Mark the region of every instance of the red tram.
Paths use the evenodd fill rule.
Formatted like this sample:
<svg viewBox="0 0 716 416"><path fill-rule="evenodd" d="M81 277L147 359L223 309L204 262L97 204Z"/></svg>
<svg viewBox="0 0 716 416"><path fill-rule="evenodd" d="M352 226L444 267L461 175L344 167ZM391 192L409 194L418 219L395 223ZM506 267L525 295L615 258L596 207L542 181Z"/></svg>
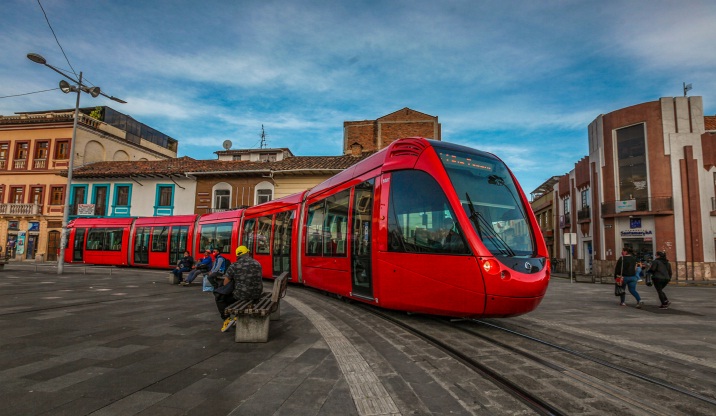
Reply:
<svg viewBox="0 0 716 416"><path fill-rule="evenodd" d="M245 209L198 216L127 219L79 219L72 222L66 261L167 268L173 265L186 247L193 247L192 254L209 247L219 247L233 262L236 245L244 244L262 265L268 279L288 270L292 281L356 300L395 310L459 317L509 316L526 313L536 308L545 294L550 275L547 249L527 199L506 165L494 155L459 145L419 138L397 140L386 148L307 191ZM95 244L96 235L102 234L102 244ZM157 245L156 256L151 256L156 236Z"/></svg>

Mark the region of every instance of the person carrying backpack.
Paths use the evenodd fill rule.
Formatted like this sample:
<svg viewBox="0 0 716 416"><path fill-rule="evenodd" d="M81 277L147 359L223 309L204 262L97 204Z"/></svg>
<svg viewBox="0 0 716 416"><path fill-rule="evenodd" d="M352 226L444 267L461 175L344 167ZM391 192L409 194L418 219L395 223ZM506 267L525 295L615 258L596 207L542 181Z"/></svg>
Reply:
<svg viewBox="0 0 716 416"><path fill-rule="evenodd" d="M207 277L214 289L218 288L220 279L223 279L223 276L230 262L222 256L220 251L218 248L214 248L213 251L215 258L212 269L210 271Z"/></svg>

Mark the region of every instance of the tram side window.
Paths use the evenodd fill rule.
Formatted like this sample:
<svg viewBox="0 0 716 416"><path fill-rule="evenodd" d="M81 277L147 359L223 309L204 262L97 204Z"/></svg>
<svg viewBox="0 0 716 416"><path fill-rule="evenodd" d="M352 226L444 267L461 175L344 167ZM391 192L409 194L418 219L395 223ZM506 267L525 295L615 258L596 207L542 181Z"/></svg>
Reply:
<svg viewBox="0 0 716 416"><path fill-rule="evenodd" d="M270 254L270 241L272 221L272 216L266 216L258 218L258 227L256 247L256 253L261 254Z"/></svg>
<svg viewBox="0 0 716 416"><path fill-rule="evenodd" d="M168 226L161 227L152 227L152 233L151 252L166 252L167 250Z"/></svg>
<svg viewBox="0 0 716 416"><path fill-rule="evenodd" d="M242 239L242 244L248 248L250 253L254 253L254 239L256 219L249 219L244 222L243 236Z"/></svg>
<svg viewBox="0 0 716 416"><path fill-rule="evenodd" d="M306 229L306 255L311 256L320 256L322 252L323 242L323 227L325 214L324 209L324 201L320 201L309 206L308 211Z"/></svg>
<svg viewBox="0 0 716 416"><path fill-rule="evenodd" d="M399 252L440 254L465 254L469 253L461 228L455 219L456 217L443 191L435 180L427 173L420 171L399 171L392 174L390 184L388 235L388 251Z"/></svg>
<svg viewBox="0 0 716 416"><path fill-rule="evenodd" d="M211 249L218 249L223 253L227 253L230 251L231 247L232 223L222 223L218 224L203 225L201 230L200 245L202 250Z"/></svg>
<svg viewBox="0 0 716 416"><path fill-rule="evenodd" d="M348 210L350 195L350 190L345 190L326 199L326 206L327 214L324 227L325 232L324 237L323 256L346 257L346 251Z"/></svg>
<svg viewBox="0 0 716 416"><path fill-rule="evenodd" d="M120 229L94 228L96 229L90 229L87 235L87 250L98 251L121 251L122 234L124 230Z"/></svg>
<svg viewBox="0 0 716 416"><path fill-rule="evenodd" d="M122 241L123 229L107 229L105 235L105 250L112 251L121 251L122 245Z"/></svg>
<svg viewBox="0 0 716 416"><path fill-rule="evenodd" d="M345 257L347 254L347 228L348 210L350 195L350 190L346 190L341 192L309 206L308 213L306 245L306 255L313 256L338 257Z"/></svg>
<svg viewBox="0 0 716 416"><path fill-rule="evenodd" d="M95 228L93 229L89 229L87 236L87 244L86 246L88 251L97 251L104 250L104 239L105 229L101 228Z"/></svg>
<svg viewBox="0 0 716 416"><path fill-rule="evenodd" d="M216 246L220 249L222 253L228 253L231 251L231 247L232 223L226 224L218 224L216 230Z"/></svg>

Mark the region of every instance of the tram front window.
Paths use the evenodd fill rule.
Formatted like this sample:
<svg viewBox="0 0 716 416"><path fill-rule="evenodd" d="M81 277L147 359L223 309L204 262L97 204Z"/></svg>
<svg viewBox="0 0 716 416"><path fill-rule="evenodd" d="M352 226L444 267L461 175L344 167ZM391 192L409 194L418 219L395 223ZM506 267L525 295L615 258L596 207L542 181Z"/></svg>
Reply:
<svg viewBox="0 0 716 416"><path fill-rule="evenodd" d="M535 245L531 227L526 215L526 211L514 182L506 166L497 159L476 153L470 153L436 145L437 152L450 178L457 195L476 232L480 237L483 243L493 255L513 257L530 257L535 255Z"/></svg>
<svg viewBox="0 0 716 416"><path fill-rule="evenodd" d="M389 238L389 251L400 252L456 255L470 253L463 234L445 194L433 177L424 171L408 170L392 173L390 183L389 220L388 224Z"/></svg>

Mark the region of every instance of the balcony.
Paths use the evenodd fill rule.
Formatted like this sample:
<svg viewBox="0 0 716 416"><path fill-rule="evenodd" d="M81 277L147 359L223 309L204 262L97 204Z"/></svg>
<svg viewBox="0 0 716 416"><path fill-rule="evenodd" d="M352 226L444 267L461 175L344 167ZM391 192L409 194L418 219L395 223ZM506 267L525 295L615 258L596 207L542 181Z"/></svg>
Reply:
<svg viewBox="0 0 716 416"><path fill-rule="evenodd" d="M22 204L8 203L0 204L0 216L31 216L41 214L42 210L42 206L37 204Z"/></svg>
<svg viewBox="0 0 716 416"><path fill-rule="evenodd" d="M0 170L5 170L7 165L7 161L3 159L4 160L0 160Z"/></svg>
<svg viewBox="0 0 716 416"><path fill-rule="evenodd" d="M601 209L602 217L615 217L637 215L673 215L673 197L654 197L652 198L637 198L630 200L608 201L601 204Z"/></svg>
<svg viewBox="0 0 716 416"><path fill-rule="evenodd" d="M33 169L46 169L47 167L47 159L35 159L33 162Z"/></svg>
<svg viewBox="0 0 716 416"><path fill-rule="evenodd" d="M25 170L27 165L27 161L28 160L24 159L13 160L13 169L18 170Z"/></svg>
<svg viewBox="0 0 716 416"><path fill-rule="evenodd" d="M577 212L577 216L578 222L588 222L591 218L591 210L589 206L586 206L582 208Z"/></svg>
<svg viewBox="0 0 716 416"><path fill-rule="evenodd" d="M568 212L568 214L560 216L560 227L558 228L567 228L571 227L571 216Z"/></svg>

